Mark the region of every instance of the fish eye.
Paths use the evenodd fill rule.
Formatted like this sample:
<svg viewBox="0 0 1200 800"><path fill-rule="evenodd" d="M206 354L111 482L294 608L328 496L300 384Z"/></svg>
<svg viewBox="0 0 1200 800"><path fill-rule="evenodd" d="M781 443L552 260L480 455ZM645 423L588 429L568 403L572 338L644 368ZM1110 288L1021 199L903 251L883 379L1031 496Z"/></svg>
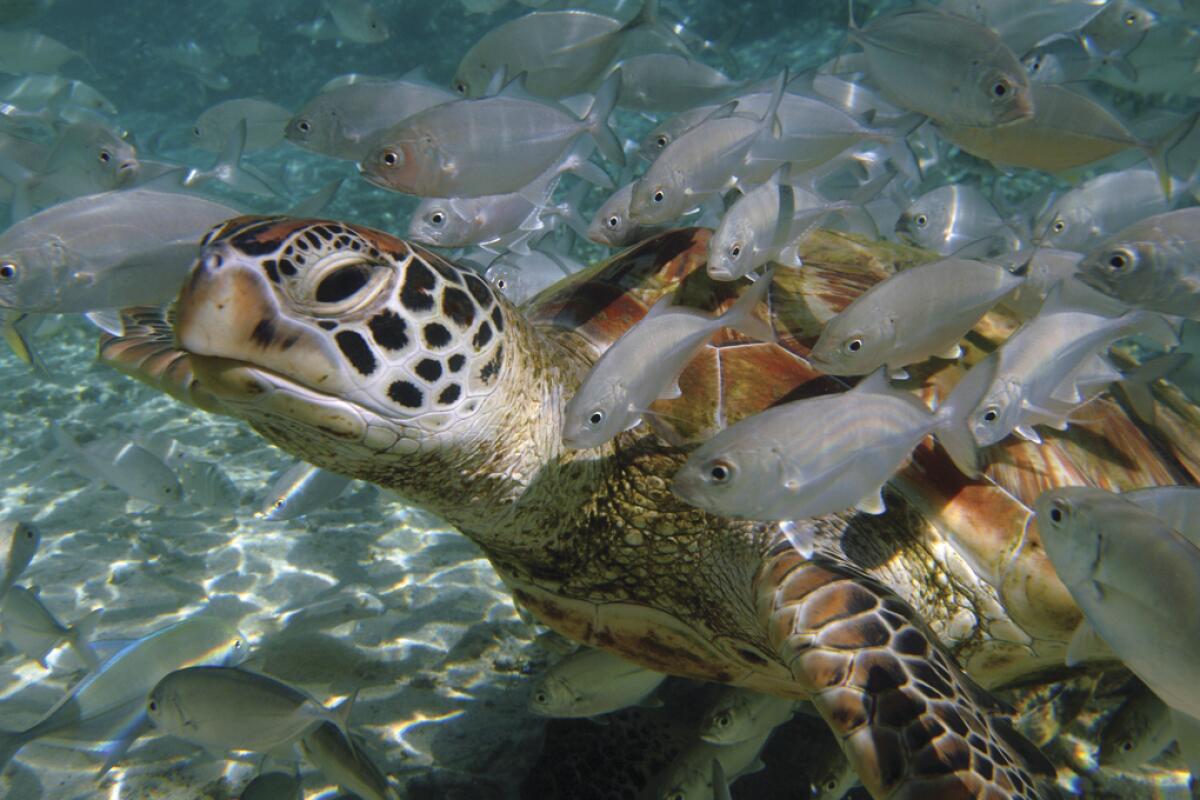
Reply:
<svg viewBox="0 0 1200 800"><path fill-rule="evenodd" d="M665 193L661 190L657 190L653 196L653 201L656 203L662 203L665 199Z"/></svg>
<svg viewBox="0 0 1200 800"><path fill-rule="evenodd" d="M611 229L615 229L619 227L620 223L620 216L614 215L608 218L606 222L607 226Z"/></svg>
<svg viewBox="0 0 1200 800"><path fill-rule="evenodd" d="M102 149L98 155L99 160L103 163L108 163L111 159L111 153L106 149Z"/></svg>
<svg viewBox="0 0 1200 800"><path fill-rule="evenodd" d="M507 288L507 282L504 278L500 278L494 281L497 288L503 291Z"/></svg>
<svg viewBox="0 0 1200 800"><path fill-rule="evenodd" d="M718 727L725 728L732 724L732 719L728 713L719 714L715 720Z"/></svg>
<svg viewBox="0 0 1200 800"><path fill-rule="evenodd" d="M995 406L989 406L983 415L983 421L990 423L995 422L999 417L999 409Z"/></svg>
<svg viewBox="0 0 1200 800"><path fill-rule="evenodd" d="M742 252L742 248L740 242L735 242L730 246L729 253L732 258L738 258Z"/></svg>
<svg viewBox="0 0 1200 800"><path fill-rule="evenodd" d="M384 151L384 153L381 158L384 165L390 167L395 166L399 161L399 156L394 150L389 149Z"/></svg>
<svg viewBox="0 0 1200 800"><path fill-rule="evenodd" d="M928 216L922 213L917 215L914 219L915 224L919 227L925 227L928 223Z"/></svg>
<svg viewBox="0 0 1200 800"><path fill-rule="evenodd" d="M1139 18L1136 12L1130 12L1124 17L1124 21L1127 26L1133 26L1137 24Z"/></svg>
<svg viewBox="0 0 1200 800"><path fill-rule="evenodd" d="M833 792L837 787L837 782L835 779L831 779L825 782L824 787L827 792Z"/></svg>
<svg viewBox="0 0 1200 800"><path fill-rule="evenodd" d="M665 148L670 142L670 138L664 134L660 134L655 140L655 144L660 148Z"/></svg>
<svg viewBox="0 0 1200 800"><path fill-rule="evenodd" d="M311 124L306 120L300 120L297 124L297 128L300 132L305 133L309 133L311 130Z"/></svg>
<svg viewBox="0 0 1200 800"><path fill-rule="evenodd" d="M1054 232L1059 233L1063 232L1066 228L1066 224L1064 220L1060 219L1056 219L1053 224L1052 229L1053 227Z"/></svg>
<svg viewBox="0 0 1200 800"><path fill-rule="evenodd" d="M717 461L710 466L708 472L710 478L713 483L720 485L728 482L732 476L733 469L730 465L722 461Z"/></svg>
<svg viewBox="0 0 1200 800"><path fill-rule="evenodd" d="M605 416L602 410L595 410L589 415L588 420L589 424L593 426L599 426L603 421Z"/></svg>
<svg viewBox="0 0 1200 800"><path fill-rule="evenodd" d="M198 137L202 135L201 129L198 126L193 128L193 131L194 135Z"/></svg>
<svg viewBox="0 0 1200 800"><path fill-rule="evenodd" d="M1126 251L1118 250L1109 254L1107 261L1107 265L1115 271L1121 271L1125 269L1130 265L1132 258Z"/></svg>
<svg viewBox="0 0 1200 800"><path fill-rule="evenodd" d="M1060 523L1064 521L1069 510L1066 501L1059 499L1054 501L1049 513L1051 521L1055 523Z"/></svg>
<svg viewBox="0 0 1200 800"><path fill-rule="evenodd" d="M1134 748L1133 742L1129 740L1126 740L1121 743L1121 750L1125 752L1131 752Z"/></svg>
<svg viewBox="0 0 1200 800"><path fill-rule="evenodd" d="M999 98L1004 98L1008 94L1012 87L1010 82L1006 80L1001 80L994 83L991 90L994 97Z"/></svg>
<svg viewBox="0 0 1200 800"><path fill-rule="evenodd" d="M433 225L440 226L445 222L445 214L440 211L436 211L429 215L429 220Z"/></svg>
<svg viewBox="0 0 1200 800"><path fill-rule="evenodd" d="M861 338L856 337L848 341L845 348L852 353L860 351L862 348L864 343Z"/></svg>
<svg viewBox="0 0 1200 800"><path fill-rule="evenodd" d="M468 88L464 81L456 81L454 85L455 91L461 94L467 94L467 90Z"/></svg>
<svg viewBox="0 0 1200 800"><path fill-rule="evenodd" d="M242 641L239 639L234 641L233 647L236 651L241 649L243 645Z"/></svg>
<svg viewBox="0 0 1200 800"><path fill-rule="evenodd" d="M0 281L8 282L16 278L18 274L18 267L14 262L0 262Z"/></svg>
<svg viewBox="0 0 1200 800"><path fill-rule="evenodd" d="M534 701L539 704L546 704L549 699L545 692L540 691L534 694Z"/></svg>
<svg viewBox="0 0 1200 800"><path fill-rule="evenodd" d="M157 710L157 705L156 701L152 700L148 702L148 710L153 712Z"/></svg>

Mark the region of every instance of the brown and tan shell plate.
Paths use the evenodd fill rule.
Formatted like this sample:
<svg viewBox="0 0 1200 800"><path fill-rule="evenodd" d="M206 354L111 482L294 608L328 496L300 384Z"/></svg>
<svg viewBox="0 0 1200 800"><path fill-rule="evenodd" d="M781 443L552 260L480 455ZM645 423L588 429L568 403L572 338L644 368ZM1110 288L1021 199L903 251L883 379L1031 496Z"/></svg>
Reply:
<svg viewBox="0 0 1200 800"><path fill-rule="evenodd" d="M1152 485L1195 483L1200 475L1200 410L1176 389L1160 381L1153 388L1157 408L1153 424L1139 420L1109 394L1078 411L1067 431L1041 429L1042 445L1012 437L984 451L985 473L979 480L965 477L930 439L921 445L891 483L968 556L982 578L1001 590L1014 621L1035 636L1044 631L1052 640L1075 625L1080 615L1044 554L1031 509L1042 490L1063 485L1091 485L1117 492ZM934 254L888 242L870 242L848 234L817 230L802 247L802 269L776 268L769 297L755 312L774 327L777 343L755 342L724 328L685 370L680 380L682 397L656 402L657 423L667 436L684 445L701 442L728 425L778 403L844 390L854 381L820 374L804 360L826 322L866 289L895 272L936 258ZM732 304L749 282L714 282L704 273L709 230L683 229L663 233L547 289L525 308L532 321L574 329L601 351L637 322L665 294L676 291L676 303L718 313ZM915 391L928 402L947 395L967 368L1000 345L1018 327L1018 320L998 310L986 315L963 342L964 356L958 363L937 359L909 368L910 378L898 386Z"/></svg>

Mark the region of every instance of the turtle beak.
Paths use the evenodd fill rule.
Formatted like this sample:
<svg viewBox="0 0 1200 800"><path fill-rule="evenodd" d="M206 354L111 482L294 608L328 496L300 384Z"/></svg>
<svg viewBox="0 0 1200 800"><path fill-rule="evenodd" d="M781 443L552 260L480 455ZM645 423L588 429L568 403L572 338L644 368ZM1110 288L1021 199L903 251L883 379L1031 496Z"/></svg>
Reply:
<svg viewBox="0 0 1200 800"><path fill-rule="evenodd" d="M325 394L344 394L356 388L345 380L343 369L330 340L315 328L298 322L281 312L279 300L260 262L233 250L224 243L205 246L177 300L177 319L174 329L177 346L195 357L209 357L250 366ZM232 384L222 380L210 389L215 392L241 385L243 381ZM199 369L197 376L204 383L203 375L212 371Z"/></svg>

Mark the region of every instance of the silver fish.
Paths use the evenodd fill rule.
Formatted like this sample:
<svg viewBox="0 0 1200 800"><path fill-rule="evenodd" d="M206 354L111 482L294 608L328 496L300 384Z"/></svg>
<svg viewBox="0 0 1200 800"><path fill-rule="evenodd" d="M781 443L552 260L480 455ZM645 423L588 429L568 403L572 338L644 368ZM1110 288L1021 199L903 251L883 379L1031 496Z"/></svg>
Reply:
<svg viewBox="0 0 1200 800"><path fill-rule="evenodd" d="M630 203L630 218L640 224L659 224L675 218L713 195L733 187L752 147L759 138L780 133L776 112L784 94L786 74L782 72L776 81L770 103L759 119L734 113L735 106L728 103L703 122L669 143L634 187Z"/></svg>
<svg viewBox="0 0 1200 800"><path fill-rule="evenodd" d="M506 253L493 260L485 270L485 277L511 301L519 305L525 303L546 288L560 281L564 276L579 271L583 266L569 257L552 251L534 249L525 255Z"/></svg>
<svg viewBox="0 0 1200 800"><path fill-rule="evenodd" d="M636 31L657 27L657 0L645 0L638 14L626 23L604 15L581 10L546 11L532 12L503 24L484 35L465 55L459 65L452 84L456 91L469 98L481 98L498 73L510 78L525 72L528 91L543 97L560 98L584 91L595 81L617 53L624 39Z"/></svg>
<svg viewBox="0 0 1200 800"><path fill-rule="evenodd" d="M86 82L51 74L32 74L14 78L0 85L0 97L23 108L36 109L55 103L60 103L82 107L110 116L116 115L118 110L112 101Z"/></svg>
<svg viewBox="0 0 1200 800"><path fill-rule="evenodd" d="M386 774L377 766L356 741L347 739L337 725L325 721L314 731L301 739L300 746L305 755L329 780L365 800L398 800L399 794L390 784Z"/></svg>
<svg viewBox="0 0 1200 800"><path fill-rule="evenodd" d="M1033 229L1040 234L1035 243L1083 253L1095 246L1096 240L1114 233L1144 218L1169 211L1172 204L1163 190L1159 178L1151 169L1128 169L1097 176L1072 189L1057 199L1047 211L1039 217Z"/></svg>
<svg viewBox="0 0 1200 800"><path fill-rule="evenodd" d="M211 462L188 459L179 464L175 469L182 487L185 499L188 503L232 514L239 505L241 494L236 485L219 465Z"/></svg>
<svg viewBox="0 0 1200 800"><path fill-rule="evenodd" d="M4 72L19 75L30 73L52 74L69 61L77 59L87 62L86 56L56 40L33 31L3 30L0 34L0 72Z"/></svg>
<svg viewBox="0 0 1200 800"><path fill-rule="evenodd" d="M1138 686L1105 723L1099 738L1099 763L1103 766L1132 769L1156 757L1172 742L1174 738L1168 706L1143 684L1138 681Z"/></svg>
<svg viewBox="0 0 1200 800"><path fill-rule="evenodd" d="M281 610L283 627L289 635L330 629L346 623L378 616L388 610L382 600L376 595L366 592L359 591L322 600L307 598L299 609L294 610L286 608Z"/></svg>
<svg viewBox="0 0 1200 800"><path fill-rule="evenodd" d="M193 141L197 147L213 152L220 152L240 120L245 119L247 124L246 151L254 151L272 148L283 140L285 127L293 116L290 111L277 104L257 98L240 98L221 102L204 111L197 119L192 129Z"/></svg>
<svg viewBox="0 0 1200 800"><path fill-rule="evenodd" d="M1135 333L1142 333L1170 347L1177 342L1174 330L1159 315L1141 311L1131 311L1118 317L1110 317L1065 305L1061 300L1061 289L1055 288L1036 317L1023 325L987 361L996 361L995 366L986 368L993 374L991 385L968 417L968 426L977 444L982 448L997 443L1013 432L1030 441L1041 442L1033 426L1041 423L1061 428L1067 424L1067 417L1084 399L1077 380L1072 380L1072 373L1083 367L1112 342ZM1119 379L1121 375L1109 366L1106 373L1109 381ZM984 361L971 369L979 370Z"/></svg>
<svg viewBox="0 0 1200 800"><path fill-rule="evenodd" d="M256 515L264 519L273 520L294 519L328 505L345 492L352 480L303 462L297 462L277 478L268 489Z"/></svg>
<svg viewBox="0 0 1200 800"><path fill-rule="evenodd" d="M70 457L68 464L72 470L96 482L110 485L134 498L155 505L173 505L181 502L183 492L175 473L155 455L139 445L119 437L103 438L81 446L62 429L56 426L52 430L56 442Z"/></svg>
<svg viewBox="0 0 1200 800"><path fill-rule="evenodd" d="M859 783L856 771L852 767L838 743L832 736L819 736L818 741L806 743L805 753L806 761L811 767L808 777L811 785L811 800L841 800L855 786Z"/></svg>
<svg viewBox="0 0 1200 800"><path fill-rule="evenodd" d="M649 53L621 59L610 71L621 70L621 92L617 103L619 107L637 111L678 112L730 95L743 87L745 82L735 81L716 69L677 53Z"/></svg>
<svg viewBox="0 0 1200 800"><path fill-rule="evenodd" d="M1020 238L1016 230L1003 218L980 190L969 184L951 184L930 191L913 200L902 213L895 226L895 231L900 239L945 255L959 254L963 257L991 255L997 252L1009 252L1020 248ZM962 252L971 245L971 252ZM973 252L982 248L985 252L980 253Z"/></svg>
<svg viewBox="0 0 1200 800"><path fill-rule="evenodd" d="M430 82L417 70L397 80L367 79L326 88L306 103L286 124L285 135L288 140L305 149L335 158L358 161L367 156L373 136L426 109L458 99L456 94Z"/></svg>
<svg viewBox="0 0 1200 800"><path fill-rule="evenodd" d="M159 48L159 54L180 67L205 88L221 91L229 89L231 85L229 78L218 70L221 65L221 57L214 51L194 40L188 40L167 48Z"/></svg>
<svg viewBox="0 0 1200 800"><path fill-rule="evenodd" d="M1194 719L1200 716L1200 700L1197 696L1195 667L1200 659L1200 550L1153 514L1121 496L1093 488L1067 487L1045 491L1036 502L1037 520L1043 546L1059 576L1083 612L1087 622L1143 682L1171 708Z"/></svg>
<svg viewBox="0 0 1200 800"><path fill-rule="evenodd" d="M3 626L3 638L24 654L45 667L45 657L51 650L64 643L68 644L82 663L92 669L97 665L97 660L89 645L100 611L94 611L72 626L64 626L43 604L39 598L36 589L31 590L20 586L12 586L0 602L0 620Z"/></svg>
<svg viewBox="0 0 1200 800"><path fill-rule="evenodd" d="M236 209L196 196L143 189L135 189L77 198L25 218L0 235L0 307L32 311L69 313L162 302L175 296L194 260L198 241L213 225L240 214Z"/></svg>
<svg viewBox="0 0 1200 800"><path fill-rule="evenodd" d="M0 598L1 600L22 574L34 557L40 544L41 536L37 528L28 522L11 520L0 522L0 548L3 552L3 571L0 577Z"/></svg>
<svg viewBox="0 0 1200 800"><path fill-rule="evenodd" d="M366 179L382 187L426 197L477 196L519 191L565 155L579 136L589 134L607 159L623 165L624 153L607 122L619 90L619 75L613 75L600 87L587 113L580 119L562 106L537 100L523 91L519 80L509 84L500 94L474 100L460 100L427 109L376 135L374 146L359 165Z"/></svg>
<svg viewBox="0 0 1200 800"><path fill-rule="evenodd" d="M385 41L389 36L388 27L371 4L365 0L322 0L322 4L329 13L342 37L357 43L373 44Z"/></svg>
<svg viewBox="0 0 1200 800"><path fill-rule="evenodd" d="M629 214L629 207L634 187L637 180L628 183L615 191L597 211L588 229L587 238L591 241L611 247L623 247L631 245L665 228L661 226L643 226L631 221Z"/></svg>
<svg viewBox="0 0 1200 800"><path fill-rule="evenodd" d="M724 687L718 698L707 711L701 723L699 731L700 738L713 744L728 745L742 742L774 729L792 717L794 710L794 702L774 696L733 687Z"/></svg>
<svg viewBox="0 0 1200 800"><path fill-rule="evenodd" d="M872 77L890 99L907 109L927 115L940 122L974 126L1000 126L1031 117L1036 107L1026 72L1016 56L992 30L971 19L926 5L877 16L861 29L851 21L849 38L863 48Z"/></svg>
<svg viewBox="0 0 1200 800"><path fill-rule="evenodd" d="M1045 39L1056 34L1077 33L1105 10L1108 0L1055 0L1051 3L1040 0L948 0L938 6L943 10L971 18L995 31L1014 53L1023 54Z"/></svg>
<svg viewBox="0 0 1200 800"><path fill-rule="evenodd" d="M1195 317L1200 315L1200 283L1197 279L1200 250L1200 207L1189 207L1152 216L1125 227L1095 246L1079 264L1080 279L1099 291L1131 305L1164 313Z"/></svg>
<svg viewBox="0 0 1200 800"><path fill-rule="evenodd" d="M665 679L667 675L638 666L607 651L592 648L583 648L549 668L535 683L529 699L529 709L539 715L554 717L588 717L607 713L644 702Z"/></svg>
<svg viewBox="0 0 1200 800"><path fill-rule="evenodd" d="M298 776L280 772L271 772L258 775L242 789L239 800L303 800L303 788Z"/></svg>
<svg viewBox="0 0 1200 800"><path fill-rule="evenodd" d="M822 372L837 375L864 375L884 366L895 376L902 368L934 356L955 359L961 355L959 341L991 307L1022 284L1022 279L1001 266L986 262L953 258L924 264L900 272L873 286L827 322L809 356L810 361Z"/></svg>
<svg viewBox="0 0 1200 800"><path fill-rule="evenodd" d="M720 328L729 327L755 339L772 342L774 335L771 325L752 315L759 304L767 297L773 274L769 271L743 292L742 296L724 313L714 316L690 308L669 306L671 295L656 303L645 317L624 334L600 357L564 410L563 441L568 448L600 447L621 432L637 425L652 403L661 396L678 396L677 378L687 364Z"/></svg>
<svg viewBox="0 0 1200 800"><path fill-rule="evenodd" d="M664 772L655 782L658 788L651 796L665 800L708 800L716 790L713 781L712 761L719 761L724 774L733 780L742 775L762 768L762 763L758 757L772 731L768 730L750 739L732 745L717 745L701 740L678 755Z"/></svg>
<svg viewBox="0 0 1200 800"><path fill-rule="evenodd" d="M883 370L878 370L845 394L826 395L779 405L733 424L694 451L675 476L671 490L686 502L713 513L741 518L790 520L814 517L854 508L865 513L880 514L886 510L881 493L885 484L924 438L933 433L963 473L978 474L975 447L964 427L965 417L980 399L980 381L962 381L935 413L912 394L891 388Z"/></svg>
<svg viewBox="0 0 1200 800"><path fill-rule="evenodd" d="M149 693L146 703L147 716L159 731L214 751L243 750L266 752L292 743L309 734L324 722L333 722L346 737L345 723L351 704L347 703L337 713L328 709L307 693L266 676L233 667L213 666L192 666L173 671L162 677Z"/></svg>
<svg viewBox="0 0 1200 800"><path fill-rule="evenodd" d="M111 739L113 735L138 729L148 694L162 677L173 670L196 664L218 664L243 655L246 649L245 641L235 627L218 619L200 616L182 620L141 638L125 646L75 686L35 724L21 731L0 731L0 765L6 765L23 746L43 736L64 735L69 732L79 735L92 735L101 740ZM121 742L126 748L132 740Z"/></svg>

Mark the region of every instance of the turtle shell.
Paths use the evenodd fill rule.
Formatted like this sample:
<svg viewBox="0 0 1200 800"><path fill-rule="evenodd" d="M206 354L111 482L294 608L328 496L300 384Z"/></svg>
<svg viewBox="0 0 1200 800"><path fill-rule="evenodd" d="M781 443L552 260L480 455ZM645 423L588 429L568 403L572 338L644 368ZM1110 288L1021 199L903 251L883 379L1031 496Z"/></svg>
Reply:
<svg viewBox="0 0 1200 800"><path fill-rule="evenodd" d="M891 483L965 555L979 576L1000 590L1012 619L1031 635L1059 639L1079 621L1079 613L1044 554L1032 515L1033 503L1046 488L1084 484L1119 491L1155 485L1195 483L1200 472L1200 411L1179 391L1160 381L1153 388L1157 410L1153 423L1138 420L1114 397L1104 395L1079 411L1067 431L1043 429L1041 445L1011 437L983 451L984 473L978 480L964 477L931 439L921 445ZM776 343L757 342L724 328L687 367L680 378L681 397L654 404L656 429L683 446L703 441L728 425L779 403L845 390L856 380L823 375L805 361L826 322L866 289L899 270L938 258L933 253L887 242L870 242L849 234L817 230L802 247L803 269L776 268L768 297L754 313L774 327ZM714 282L704 273L710 230L684 229L666 232L555 285L532 300L525 311L535 323L574 329L600 352L630 328L665 294L676 291L676 303L718 313L732 304L749 282ZM1017 328L1019 321L999 310L988 313L963 341L964 357L957 362L934 359L908 368L910 378L897 386L915 391L928 402L947 396L967 368L1000 345Z"/></svg>

